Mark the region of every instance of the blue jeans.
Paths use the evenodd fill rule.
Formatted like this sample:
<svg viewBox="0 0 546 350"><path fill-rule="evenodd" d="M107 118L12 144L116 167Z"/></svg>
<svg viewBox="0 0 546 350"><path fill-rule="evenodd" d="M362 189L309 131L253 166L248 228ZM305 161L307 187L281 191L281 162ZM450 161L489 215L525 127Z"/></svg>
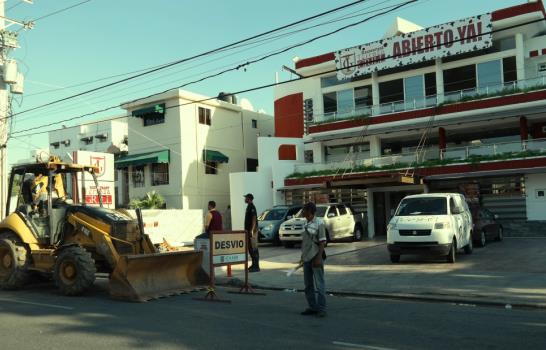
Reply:
<svg viewBox="0 0 546 350"><path fill-rule="evenodd" d="M325 293L324 270L324 266L322 262L321 266L316 268L312 266L312 261L304 262L303 268L304 272L305 295L310 309L317 311L326 311L326 297Z"/></svg>

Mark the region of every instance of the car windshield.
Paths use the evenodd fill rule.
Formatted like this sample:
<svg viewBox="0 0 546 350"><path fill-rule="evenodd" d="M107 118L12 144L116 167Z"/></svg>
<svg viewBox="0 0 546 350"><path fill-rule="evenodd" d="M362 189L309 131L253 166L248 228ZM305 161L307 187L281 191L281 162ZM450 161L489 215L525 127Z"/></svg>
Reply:
<svg viewBox="0 0 546 350"><path fill-rule="evenodd" d="M287 211L287 209L272 209L266 211L260 215L259 220L262 221L271 221L282 220L284 217Z"/></svg>
<svg viewBox="0 0 546 350"><path fill-rule="evenodd" d="M403 200L400 204L398 211L396 215L399 216L429 215L447 215L447 198L443 197L421 197L419 198L408 198Z"/></svg>

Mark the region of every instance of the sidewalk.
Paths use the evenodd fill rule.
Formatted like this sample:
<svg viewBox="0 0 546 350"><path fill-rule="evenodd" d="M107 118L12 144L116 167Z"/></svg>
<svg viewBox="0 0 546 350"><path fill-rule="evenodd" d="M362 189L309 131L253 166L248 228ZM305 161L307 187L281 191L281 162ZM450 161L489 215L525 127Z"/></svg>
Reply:
<svg viewBox="0 0 546 350"><path fill-rule="evenodd" d="M502 242L491 242L484 248L475 248L473 255L458 254L456 264L446 264L443 259L437 260L424 257L402 256L401 263L395 265L390 262L385 242L380 240L372 240L363 242L330 244L327 248L328 257L325 268L326 284L329 293L394 298L405 298L502 305L509 304L514 306L546 308L546 238L507 238ZM292 276L287 278L286 273L299 259L299 249L285 249L281 247L260 247L262 272L250 274L250 283L259 288L290 289L302 290L303 286L303 276L300 270ZM241 266L233 266L233 276L237 279L245 279ZM218 282L222 284L230 283L229 278L218 276Z"/></svg>

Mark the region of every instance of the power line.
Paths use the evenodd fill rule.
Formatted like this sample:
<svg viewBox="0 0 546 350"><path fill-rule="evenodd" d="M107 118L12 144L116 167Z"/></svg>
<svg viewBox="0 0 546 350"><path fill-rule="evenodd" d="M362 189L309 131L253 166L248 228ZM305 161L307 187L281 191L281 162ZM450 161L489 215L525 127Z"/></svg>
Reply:
<svg viewBox="0 0 546 350"><path fill-rule="evenodd" d="M30 111L35 110L84 95L131 80L165 69L169 67L212 54L217 52L254 39L306 22L341 10L369 0L358 0L348 4L329 10L283 26L234 42L208 51L175 61L123 79L113 82L66 97L13 114L12 117L18 115L26 113Z"/></svg>
<svg viewBox="0 0 546 350"><path fill-rule="evenodd" d="M39 17L31 21L34 22L35 22L49 17L66 11L71 9L82 5L91 1L92 0L85 0L78 3L72 5L65 8L63 8Z"/></svg>
<svg viewBox="0 0 546 350"><path fill-rule="evenodd" d="M314 74L299 78L291 79L276 83L267 84L247 89L232 93L230 95L240 94L286 84L302 80L325 75L325 74L334 73L340 70L359 66L358 63L347 67L337 68L327 71ZM54 125L61 123L83 118L89 116L120 107L116 105L116 106L107 107L103 109L60 121L46 124L36 127L26 129L14 132L16 134L37 129ZM545 17L541 19L533 20L524 23L490 31L468 37L467 39L472 39L484 35L508 30L535 23L541 22L546 20ZM175 108L177 107L204 102L217 99L217 96L203 99L186 103L165 107L165 109ZM441 43L431 46L437 48L455 42L459 40L453 40L451 41ZM417 49L406 53L409 54L415 53L421 51ZM392 59L397 58L394 56L386 56L385 59ZM39 134L49 132L47 131L43 131L32 134ZM143 98L127 103L132 103L139 100L150 97L143 97ZM414 0L406 3L412 3L419 0ZM376 17L376 15L368 18ZM393 11L392 9L387 12ZM155 96L155 94L150 96Z"/></svg>

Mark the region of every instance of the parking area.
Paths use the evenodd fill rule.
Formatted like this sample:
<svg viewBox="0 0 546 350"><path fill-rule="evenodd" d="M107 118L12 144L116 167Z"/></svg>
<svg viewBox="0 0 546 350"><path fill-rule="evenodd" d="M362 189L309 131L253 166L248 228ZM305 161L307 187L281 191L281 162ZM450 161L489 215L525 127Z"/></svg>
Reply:
<svg viewBox="0 0 546 350"><path fill-rule="evenodd" d="M473 254L458 253L456 264L445 263L445 259L406 255L402 256L401 263L391 264L384 239L368 240L360 242L334 243L327 247L326 279L328 291L348 293L451 297L459 299L470 299L517 304L546 305L546 238L507 238L501 242L489 242L485 248L475 248ZM303 284L301 271L288 278L285 273L298 261L300 253L298 248L289 249L268 245L260 245L262 272L251 274L251 283L264 287L291 289L301 289ZM234 267L234 277L242 278L242 268Z"/></svg>

